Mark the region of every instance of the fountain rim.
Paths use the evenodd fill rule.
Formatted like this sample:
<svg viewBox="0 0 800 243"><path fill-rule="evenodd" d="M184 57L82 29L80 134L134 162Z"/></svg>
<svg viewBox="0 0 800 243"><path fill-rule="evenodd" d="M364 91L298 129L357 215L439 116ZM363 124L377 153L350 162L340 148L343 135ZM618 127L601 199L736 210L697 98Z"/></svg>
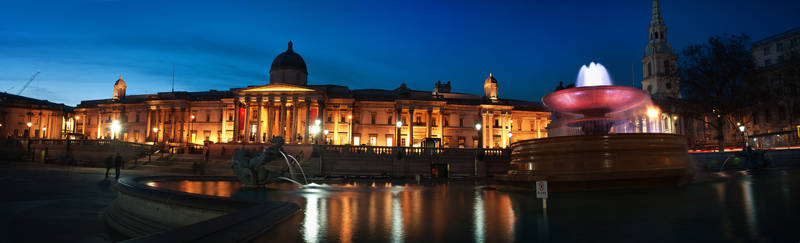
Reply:
<svg viewBox="0 0 800 243"><path fill-rule="evenodd" d="M632 92L637 92L645 94L649 97L649 94L644 90L629 86L615 85L598 85L596 86L590 86L576 87L565 89L555 91L547 94L541 98L542 103L549 109L555 111L555 110L548 105L546 101L550 97L564 93L569 93L573 92L589 90L606 89L615 89L628 90ZM556 112L568 113L570 112L557 111Z"/></svg>

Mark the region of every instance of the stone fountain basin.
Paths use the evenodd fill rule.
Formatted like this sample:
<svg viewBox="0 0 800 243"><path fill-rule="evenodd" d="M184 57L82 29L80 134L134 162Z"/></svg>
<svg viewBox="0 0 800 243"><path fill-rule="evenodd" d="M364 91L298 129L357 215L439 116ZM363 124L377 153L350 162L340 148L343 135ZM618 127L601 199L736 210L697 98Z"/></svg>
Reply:
<svg viewBox="0 0 800 243"><path fill-rule="evenodd" d="M123 177L114 186L118 193L117 199L105 210L105 221L114 230L128 237L142 237L140 241L159 241L180 242L201 241L213 235L224 235L246 239L249 233L255 234L266 230L299 212L299 206L289 202L262 201L203 195L148 186L149 183L165 181L238 181L237 177L191 176L141 176L139 177ZM260 221L253 226L245 226L253 224L244 222Z"/></svg>
<svg viewBox="0 0 800 243"><path fill-rule="evenodd" d="M587 117L601 117L605 114L627 110L639 105L649 98L649 94L643 90L631 87L607 85L609 86L595 86L579 87L561 90L550 93L546 95L542 98L544 105L554 111L579 115L584 115Z"/></svg>
<svg viewBox="0 0 800 243"><path fill-rule="evenodd" d="M689 167L690 161L684 136L673 134L649 133L589 135L555 137L520 141L513 144L512 159L509 174L500 179L511 181L529 182L546 179L554 190L586 190L612 188L627 188L654 185L676 185L687 182L691 174Z"/></svg>

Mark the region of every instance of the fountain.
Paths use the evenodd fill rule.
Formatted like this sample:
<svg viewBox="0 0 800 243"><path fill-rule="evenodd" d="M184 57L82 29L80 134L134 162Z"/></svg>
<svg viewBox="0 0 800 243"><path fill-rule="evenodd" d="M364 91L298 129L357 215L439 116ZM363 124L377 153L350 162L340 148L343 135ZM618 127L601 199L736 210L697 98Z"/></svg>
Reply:
<svg viewBox="0 0 800 243"><path fill-rule="evenodd" d="M685 137L674 134L660 133L660 114L645 91L633 87L621 86L614 86L605 68L601 64L592 63L588 66L581 66L575 88L564 89L553 92L544 96L541 101L552 111L552 120L548 127L548 138L519 141L513 144L511 169L508 174L500 179L514 181L525 181L548 180L551 187L565 190L601 187L625 187L646 185L650 182L673 184L683 182L687 177L688 158Z"/></svg>

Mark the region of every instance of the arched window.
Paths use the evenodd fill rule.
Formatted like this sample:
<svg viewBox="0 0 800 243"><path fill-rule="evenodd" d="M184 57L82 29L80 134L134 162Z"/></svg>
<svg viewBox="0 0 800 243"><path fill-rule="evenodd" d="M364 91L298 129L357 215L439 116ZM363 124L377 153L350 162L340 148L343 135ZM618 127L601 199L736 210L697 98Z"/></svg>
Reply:
<svg viewBox="0 0 800 243"><path fill-rule="evenodd" d="M652 63L647 62L649 63L645 64L647 65L647 71L646 76L648 76L648 77L652 75Z"/></svg>

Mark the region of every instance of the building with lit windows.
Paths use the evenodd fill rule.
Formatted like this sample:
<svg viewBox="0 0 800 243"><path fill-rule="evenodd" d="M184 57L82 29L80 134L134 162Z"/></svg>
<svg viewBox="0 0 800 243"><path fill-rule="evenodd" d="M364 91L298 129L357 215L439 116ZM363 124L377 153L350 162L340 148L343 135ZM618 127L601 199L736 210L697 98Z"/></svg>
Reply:
<svg viewBox="0 0 800 243"><path fill-rule="evenodd" d="M413 146L474 147L503 148L518 140L547 137L546 127L550 113L538 102L504 99L499 98L499 81L491 74L484 80L484 96L451 92L451 83L436 82L432 91L411 90L404 84L393 90L373 89L352 90L345 86L308 84L308 72L304 59L293 50L293 44L289 41L288 49L276 57L271 65L269 84L231 89L226 91L182 92L164 92L140 95L126 95L127 82L121 77L115 82L111 99L81 101L75 110L77 116L76 131L92 139L117 137L126 141L145 143L164 143L175 145L214 143L265 143L275 136L283 136L287 143L302 144L322 143L385 146ZM121 124L121 129L115 133L112 124Z"/></svg>
<svg viewBox="0 0 800 243"><path fill-rule="evenodd" d="M1 92L0 95L0 134L1 138L18 138L41 139L60 139L64 138L72 132L74 128L74 121L72 115L72 107L63 104L16 95Z"/></svg>

